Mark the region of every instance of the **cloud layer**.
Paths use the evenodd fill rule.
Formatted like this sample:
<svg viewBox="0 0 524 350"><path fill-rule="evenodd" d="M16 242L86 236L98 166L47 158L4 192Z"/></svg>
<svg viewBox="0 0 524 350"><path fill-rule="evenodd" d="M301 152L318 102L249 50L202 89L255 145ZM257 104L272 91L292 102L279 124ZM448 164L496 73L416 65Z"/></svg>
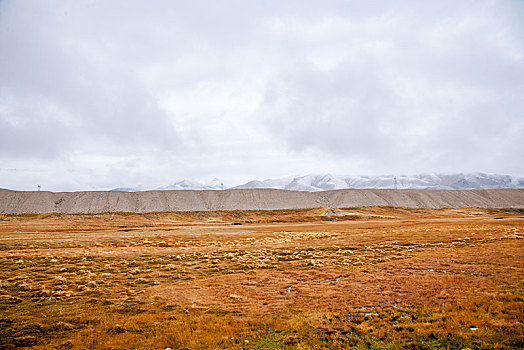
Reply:
<svg viewBox="0 0 524 350"><path fill-rule="evenodd" d="M407 1L297 1L277 2L237 1L148 2L130 1L3 1L0 5L0 188L33 189L39 183L52 190L74 190L136 185L164 185L181 178L208 180L218 175L230 185L251 179L309 173L365 174L478 171L524 175L524 9L522 1L449 1L429 2Z"/></svg>

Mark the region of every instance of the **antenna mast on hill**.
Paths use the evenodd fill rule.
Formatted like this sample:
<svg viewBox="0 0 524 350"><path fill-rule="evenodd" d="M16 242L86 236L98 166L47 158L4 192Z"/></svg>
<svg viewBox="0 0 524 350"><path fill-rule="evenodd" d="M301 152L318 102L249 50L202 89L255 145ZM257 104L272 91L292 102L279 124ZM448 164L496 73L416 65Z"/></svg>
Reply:
<svg viewBox="0 0 524 350"><path fill-rule="evenodd" d="M39 184L37 185L38 191L40 191L41 187Z"/></svg>
<svg viewBox="0 0 524 350"><path fill-rule="evenodd" d="M398 177L394 176L394 188L395 190L398 189L397 184L397 178Z"/></svg>
<svg viewBox="0 0 524 350"><path fill-rule="evenodd" d="M224 188L223 182L221 182L221 190L225 189Z"/></svg>

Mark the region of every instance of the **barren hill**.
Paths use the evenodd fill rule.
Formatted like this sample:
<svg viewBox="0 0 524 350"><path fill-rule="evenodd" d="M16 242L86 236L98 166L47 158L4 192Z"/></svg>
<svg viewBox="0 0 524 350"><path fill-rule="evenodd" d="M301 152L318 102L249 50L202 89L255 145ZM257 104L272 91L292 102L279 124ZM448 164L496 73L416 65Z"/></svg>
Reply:
<svg viewBox="0 0 524 350"><path fill-rule="evenodd" d="M328 207L393 206L414 208L471 207L492 208L524 208L524 189L465 190L447 191L421 190L351 189L317 192L305 192L270 189L244 189L217 191L158 191L130 192L107 191L59 192L16 191L0 189L0 213L48 213L52 212L73 213L125 212L188 211L232 210L238 209L247 210L262 210Z"/></svg>

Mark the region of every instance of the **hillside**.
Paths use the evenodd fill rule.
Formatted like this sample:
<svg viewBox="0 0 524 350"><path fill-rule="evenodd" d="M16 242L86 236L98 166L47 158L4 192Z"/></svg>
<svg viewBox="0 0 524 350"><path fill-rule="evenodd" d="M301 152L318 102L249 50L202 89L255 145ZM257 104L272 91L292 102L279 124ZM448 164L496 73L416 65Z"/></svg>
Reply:
<svg viewBox="0 0 524 350"><path fill-rule="evenodd" d="M313 174L293 177L274 179L267 179L262 181L256 180L250 181L234 188L270 188L300 191L323 191L341 189L399 189L468 190L514 188L524 188L524 178L507 175L476 173L457 173L455 174L431 174L397 175L364 176L350 175Z"/></svg>
<svg viewBox="0 0 524 350"><path fill-rule="evenodd" d="M313 174L261 180L255 179L237 186L224 186L224 182L217 178L208 183L203 183L193 180L186 179L175 181L170 185L153 188L145 186L120 187L112 189L114 191L136 192L144 190L204 190L239 189L248 189L267 188L297 191L324 191L342 189L397 189L452 190L469 190L515 188L524 188L524 177L499 174L472 173L439 174L433 173L407 175L380 175L376 176L350 175Z"/></svg>
<svg viewBox="0 0 524 350"><path fill-rule="evenodd" d="M348 189L318 192L305 192L270 189L238 189L219 191L214 190L158 191L129 192L111 191L101 191L79 192L16 191L0 189L0 214L19 213L48 213L52 212L73 213L130 212L183 211L240 210L266 210L323 207L334 207L389 206L415 208L470 207L493 208L524 208L524 189L466 190L439 191L431 190Z"/></svg>

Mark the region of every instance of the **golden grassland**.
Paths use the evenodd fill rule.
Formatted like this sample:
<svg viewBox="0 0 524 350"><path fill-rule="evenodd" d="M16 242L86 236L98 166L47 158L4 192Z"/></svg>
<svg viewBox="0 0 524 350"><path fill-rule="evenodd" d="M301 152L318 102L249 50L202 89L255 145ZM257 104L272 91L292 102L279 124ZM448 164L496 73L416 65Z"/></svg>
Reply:
<svg viewBox="0 0 524 350"><path fill-rule="evenodd" d="M305 210L79 214L0 215L0 348L67 349L346 349L524 349L524 252L522 238L524 231L524 212L519 210L459 209L409 209L385 207L335 209L323 208Z"/></svg>

